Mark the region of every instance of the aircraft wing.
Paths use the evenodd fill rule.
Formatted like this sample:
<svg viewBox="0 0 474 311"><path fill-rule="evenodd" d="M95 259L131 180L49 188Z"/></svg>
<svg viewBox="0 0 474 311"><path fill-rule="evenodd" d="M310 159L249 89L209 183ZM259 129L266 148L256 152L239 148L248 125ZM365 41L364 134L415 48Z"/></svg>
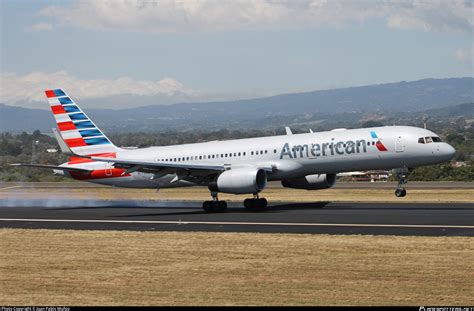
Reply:
<svg viewBox="0 0 474 311"><path fill-rule="evenodd" d="M218 172L223 171L226 169L225 165L208 165L194 164L174 163L160 162L126 159L114 158L106 157L84 156L79 156L81 157L88 158L94 161L115 163L114 167L123 168L138 166L152 170L172 169L179 170L190 170L211 171ZM259 165L259 168L263 169L269 172L272 172L274 168L270 165Z"/></svg>
<svg viewBox="0 0 474 311"><path fill-rule="evenodd" d="M183 179L195 182L197 182L209 176L226 170L226 166L222 165L208 165L194 164L176 163L158 162L139 160L126 159L102 157L98 157L90 156L90 160L113 163L113 166L117 168L121 168L125 169L124 174L139 171L147 173L153 173L157 177L167 174L176 174L175 181ZM272 172L273 167L269 165L265 165L259 168L265 169L268 172Z"/></svg>
<svg viewBox="0 0 474 311"><path fill-rule="evenodd" d="M81 172L86 173L91 172L91 170L79 168L70 167L58 166L51 165L33 164L26 164L16 163L14 164L10 164L10 166L17 166L32 167L50 169L55 170L59 170L77 172Z"/></svg>
<svg viewBox="0 0 474 311"><path fill-rule="evenodd" d="M113 166L117 168L121 168L125 169L127 173L138 171L149 173L170 173L187 172L187 175L195 175L202 176L220 172L225 170L224 165L207 165L193 164L175 163L159 162L139 160L127 159L100 157L91 156L90 159L94 161L113 163Z"/></svg>

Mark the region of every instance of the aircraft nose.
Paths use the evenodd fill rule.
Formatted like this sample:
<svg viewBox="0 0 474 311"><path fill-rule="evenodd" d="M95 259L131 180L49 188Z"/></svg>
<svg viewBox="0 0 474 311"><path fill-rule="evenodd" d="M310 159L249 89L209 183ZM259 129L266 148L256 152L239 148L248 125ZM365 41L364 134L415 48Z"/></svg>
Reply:
<svg viewBox="0 0 474 311"><path fill-rule="evenodd" d="M449 160L453 158L455 154L456 150L450 145L446 143L445 143L442 149L440 150L442 154L446 159L447 160Z"/></svg>

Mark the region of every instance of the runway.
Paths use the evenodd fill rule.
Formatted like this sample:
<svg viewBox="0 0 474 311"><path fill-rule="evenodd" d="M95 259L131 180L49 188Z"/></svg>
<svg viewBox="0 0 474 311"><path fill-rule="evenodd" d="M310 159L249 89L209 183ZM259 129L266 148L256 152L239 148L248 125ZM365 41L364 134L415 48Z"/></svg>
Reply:
<svg viewBox="0 0 474 311"><path fill-rule="evenodd" d="M265 212L248 212L238 203L230 202L228 212L209 214L201 210L201 202L159 201L131 201L71 200L59 202L52 202L44 200L20 200L0 202L0 227L7 228L104 230L165 231L251 232L272 233L341 234L398 235L431 236L474 236L474 204L422 203L339 203L322 202L308 203L280 202L271 204Z"/></svg>

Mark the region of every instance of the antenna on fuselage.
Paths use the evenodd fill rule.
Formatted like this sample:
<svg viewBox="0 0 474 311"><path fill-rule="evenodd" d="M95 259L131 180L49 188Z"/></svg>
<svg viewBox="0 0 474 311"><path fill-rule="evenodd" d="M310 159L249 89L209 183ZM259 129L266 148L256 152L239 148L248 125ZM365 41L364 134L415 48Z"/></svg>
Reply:
<svg viewBox="0 0 474 311"><path fill-rule="evenodd" d="M422 119L423 123L424 129L427 129L427 121L429 120L429 116L427 115L423 115Z"/></svg>

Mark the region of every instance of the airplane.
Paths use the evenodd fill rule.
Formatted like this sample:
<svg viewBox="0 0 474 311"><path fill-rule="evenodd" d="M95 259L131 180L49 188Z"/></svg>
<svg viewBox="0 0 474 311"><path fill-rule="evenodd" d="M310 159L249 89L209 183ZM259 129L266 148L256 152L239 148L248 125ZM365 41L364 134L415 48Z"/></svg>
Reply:
<svg viewBox="0 0 474 311"><path fill-rule="evenodd" d="M207 212L221 212L227 210L227 202L218 199L218 193L243 194L254 195L243 202L247 210L258 211L265 210L268 204L266 199L259 196L269 181L280 181L283 187L310 190L328 189L335 185L337 173L364 170L394 169L399 182L395 192L396 197L404 197L406 193L405 185L409 174L415 167L445 162L453 158L456 150L434 133L426 129L408 126L390 126L354 129L336 129L329 131L294 134L286 127L286 135L164 146L130 149L116 147L104 133L62 89L45 90L57 127L53 131L63 153L69 155L69 161L60 165L18 164L11 165L52 169L54 173L75 179L105 185L120 187L156 189L195 186L207 186L213 199L203 202L202 208Z"/></svg>

